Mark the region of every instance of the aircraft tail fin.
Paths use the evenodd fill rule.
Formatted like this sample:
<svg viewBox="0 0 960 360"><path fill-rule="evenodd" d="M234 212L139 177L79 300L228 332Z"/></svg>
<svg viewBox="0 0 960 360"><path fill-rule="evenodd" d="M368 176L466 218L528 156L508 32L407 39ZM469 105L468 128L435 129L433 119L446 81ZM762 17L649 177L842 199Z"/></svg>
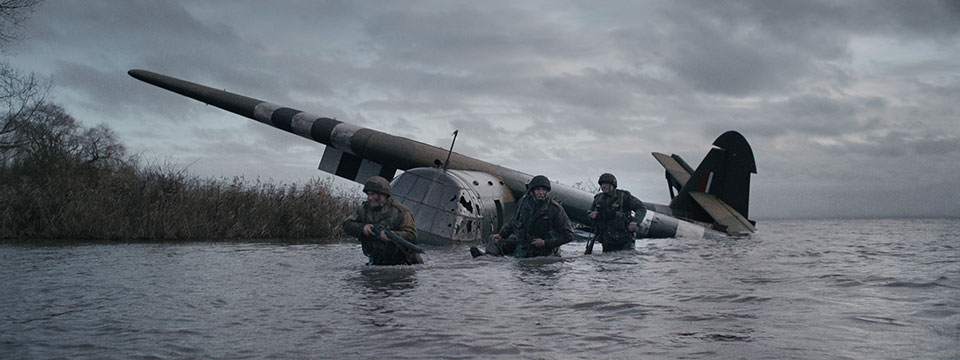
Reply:
<svg viewBox="0 0 960 360"><path fill-rule="evenodd" d="M722 228L731 234L755 231L754 222L748 220L750 175L757 172L752 149L744 137L736 131L728 131L717 138L713 143L713 147L694 172L678 155L668 156L654 152L654 156L666 169L666 174L672 197L670 207L675 214L694 220L718 224ZM678 194L673 196L674 189L678 189Z"/></svg>

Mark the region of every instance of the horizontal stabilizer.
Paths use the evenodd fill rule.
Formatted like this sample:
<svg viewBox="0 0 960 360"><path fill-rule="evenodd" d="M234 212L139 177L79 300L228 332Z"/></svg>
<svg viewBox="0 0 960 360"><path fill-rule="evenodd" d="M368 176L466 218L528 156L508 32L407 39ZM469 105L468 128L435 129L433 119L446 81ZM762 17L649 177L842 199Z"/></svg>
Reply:
<svg viewBox="0 0 960 360"><path fill-rule="evenodd" d="M671 157L661 153L654 152L653 155L661 164L666 170L668 174L678 181L681 187L688 181L691 175L678 161Z"/></svg>
<svg viewBox="0 0 960 360"><path fill-rule="evenodd" d="M681 163L682 159L678 161L678 156L674 155L673 157L657 152L652 152L653 155L661 165L665 168L667 181L671 192L671 198L674 197L673 191L682 189L692 175L692 171L688 169Z"/></svg>
<svg viewBox="0 0 960 360"><path fill-rule="evenodd" d="M737 211L713 195L701 192L690 192L690 194L695 201L713 218L715 223L725 227L724 231L731 235L739 235L752 233L757 230L750 221L745 218Z"/></svg>

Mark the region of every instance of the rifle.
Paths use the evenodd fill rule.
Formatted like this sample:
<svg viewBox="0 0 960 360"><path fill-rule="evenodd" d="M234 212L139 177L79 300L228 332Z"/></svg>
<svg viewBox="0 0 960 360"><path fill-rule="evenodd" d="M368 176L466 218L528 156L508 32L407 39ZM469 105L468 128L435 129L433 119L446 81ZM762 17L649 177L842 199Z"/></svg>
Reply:
<svg viewBox="0 0 960 360"><path fill-rule="evenodd" d="M380 225L373 225L372 231L378 235L382 231L395 243L404 247L416 253L424 253L423 249L401 237L393 232L387 229Z"/></svg>
<svg viewBox="0 0 960 360"><path fill-rule="evenodd" d="M601 233L601 231L595 227L594 229L595 233L593 237L587 242L586 247L584 254L587 255L592 254L592 252L595 242L599 237Z"/></svg>

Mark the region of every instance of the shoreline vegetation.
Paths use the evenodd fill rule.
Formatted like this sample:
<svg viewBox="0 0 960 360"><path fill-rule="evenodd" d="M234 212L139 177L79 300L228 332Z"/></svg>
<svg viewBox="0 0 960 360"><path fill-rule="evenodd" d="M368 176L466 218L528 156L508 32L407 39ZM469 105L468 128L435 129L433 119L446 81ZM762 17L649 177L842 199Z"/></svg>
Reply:
<svg viewBox="0 0 960 360"><path fill-rule="evenodd" d="M360 197L338 192L330 180L312 179L304 183L278 184L246 179L242 177L211 179L188 175L185 170L173 170L171 166L144 165L139 156L128 156L124 145L118 141L114 132L104 125L91 128L83 127L61 107L33 95L23 102L11 104L13 97L7 96L7 111L0 120L0 242L45 241L229 241L244 240L298 242L310 242L325 238L342 236L340 225L359 203Z"/></svg>
<svg viewBox="0 0 960 360"><path fill-rule="evenodd" d="M127 165L117 171L101 171L81 176L58 174L43 179L4 167L0 187L0 202L6 204L0 212L0 239L6 241L45 240L74 241L210 241L265 240L299 241L342 236L340 225L352 208L356 200L334 194L331 182L315 179L303 184L279 185L235 177L231 180L189 177L180 172L154 168L142 169Z"/></svg>
<svg viewBox="0 0 960 360"><path fill-rule="evenodd" d="M201 178L162 166L143 166L137 157L121 158L123 146L113 141L112 131L104 127L85 130L71 123L72 131L63 132L60 141L48 142L44 149L30 149L19 156L5 156L0 176L0 239L7 240L153 241L160 240L261 240L265 239L302 240L341 236L340 224L358 203L359 198L337 193L331 180L312 179L304 183L278 184L247 180L242 177L214 179ZM116 153L97 158L93 153L103 153L105 147Z"/></svg>

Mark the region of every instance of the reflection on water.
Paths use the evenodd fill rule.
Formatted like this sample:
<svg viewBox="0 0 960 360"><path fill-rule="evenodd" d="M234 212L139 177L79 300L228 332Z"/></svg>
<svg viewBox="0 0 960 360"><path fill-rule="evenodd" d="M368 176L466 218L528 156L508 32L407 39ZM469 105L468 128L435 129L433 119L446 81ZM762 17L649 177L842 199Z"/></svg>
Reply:
<svg viewBox="0 0 960 360"><path fill-rule="evenodd" d="M409 293L417 284L416 276L417 268L410 266L369 266L360 270L358 278L358 282L368 289L370 294L386 296L403 296Z"/></svg>
<svg viewBox="0 0 960 360"><path fill-rule="evenodd" d="M518 259L486 257L472 258L465 247L428 247L424 266L365 266L366 259L354 241L319 244L144 244L0 246L0 358L13 358L581 358L960 358L960 220L858 220L854 221L770 221L760 223L761 232L755 236L714 240L638 240L636 251L583 256L583 242L563 246L561 258Z"/></svg>
<svg viewBox="0 0 960 360"><path fill-rule="evenodd" d="M544 257L538 258L516 259L508 258L515 266L516 270L513 274L518 281L528 284L542 286L555 286L559 280L565 264L563 258L559 257Z"/></svg>

